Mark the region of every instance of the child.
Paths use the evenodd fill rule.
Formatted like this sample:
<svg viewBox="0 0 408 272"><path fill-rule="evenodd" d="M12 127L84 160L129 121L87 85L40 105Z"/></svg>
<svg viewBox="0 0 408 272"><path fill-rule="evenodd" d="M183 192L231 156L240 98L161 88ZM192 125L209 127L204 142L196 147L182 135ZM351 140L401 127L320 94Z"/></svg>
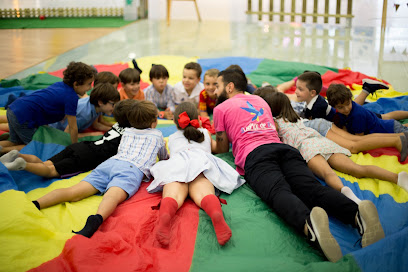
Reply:
<svg viewBox="0 0 408 272"><path fill-rule="evenodd" d="M139 188L142 180L147 181L150 179L150 168L156 161L157 154L160 159L167 159L168 155L162 133L156 129L158 112L156 107L151 101L140 101L137 106L132 108L128 113L128 119L132 127L126 128L120 143L117 154L100 165L80 183L68 188L58 189L51 192L33 202L39 210L45 208L64 202L71 201L78 201L98 193L104 194L102 201L99 206L96 214L88 217L85 227L77 233L89 238L93 235L102 223L112 214L114 210L120 203L133 196Z"/></svg>
<svg viewBox="0 0 408 272"><path fill-rule="evenodd" d="M373 149L387 147L395 147L400 153L400 161L403 162L408 156L408 139L403 133L397 134L378 133L361 136L351 134L339 128L331 122L321 118L311 120L303 119L304 125L313 129L320 133L320 135L329 139L341 146L348 149L351 153L356 154L362 151L372 150ZM263 87L257 89L254 94L261 96L264 100L269 101L271 98L272 94L278 92L277 88L270 85ZM290 101L294 111L298 113L295 108L297 104ZM378 141L378 137L381 137L381 141Z"/></svg>
<svg viewBox="0 0 408 272"><path fill-rule="evenodd" d="M108 115L112 115L115 103L120 100L120 96L117 90L109 83L100 83L93 89L89 97L82 98L78 102L77 111L76 115L77 121L78 131L82 132L83 131L90 127L95 130L100 131L107 131L113 126L102 118L102 113ZM69 127L68 123L66 119L65 120L48 125L57 129L64 130L65 132L69 131Z"/></svg>
<svg viewBox="0 0 408 272"><path fill-rule="evenodd" d="M167 83L169 76L167 69L162 65L157 65L153 64L149 74L152 85L149 86L144 90L146 99L154 103L160 110L165 110L160 113L162 114L161 118L165 118L171 120L173 119L173 114L175 107L172 97L173 87Z"/></svg>
<svg viewBox="0 0 408 272"><path fill-rule="evenodd" d="M144 93L140 88L140 74L136 69L130 68L126 68L120 72L119 76L122 87L119 89L120 97L121 100L126 99L145 100Z"/></svg>
<svg viewBox="0 0 408 272"><path fill-rule="evenodd" d="M336 109L339 120L336 120L335 124L341 128L345 127L349 133L362 135L374 133L397 133L408 132L408 127L403 126L402 124L395 120L387 120L379 119L374 113L355 103L352 99L352 93L344 84L331 84L327 91L327 98L330 105Z"/></svg>
<svg viewBox="0 0 408 272"><path fill-rule="evenodd" d="M81 62L71 62L63 73L63 81L55 83L47 88L19 98L10 105L7 111L7 117L10 128L10 136L9 140L0 142L2 148L1 152L6 153L14 149L21 150L24 146L30 142L38 127L60 121L65 117L68 119L69 129L72 143L76 143L78 138L78 133L76 115L78 96L84 95L87 91L91 89L95 71L92 67Z"/></svg>
<svg viewBox="0 0 408 272"><path fill-rule="evenodd" d="M295 94L299 102L306 101L306 107L301 115L303 117L308 119L323 118L332 122L335 114L335 109L332 108L323 97L319 95L320 91L322 88L322 82L321 75L317 72L313 72L307 71L298 77L296 83L296 89ZM375 114L378 118L386 120L399 119L397 120L408 118L408 111L394 111L384 114ZM363 89L371 92L380 88L384 88L384 84L380 82L372 80L363 80ZM365 102L359 98L361 96L366 96L360 94L356 99L356 101Z"/></svg>
<svg viewBox="0 0 408 272"><path fill-rule="evenodd" d="M212 139L206 129L201 128L201 124L198 118L198 113L194 104L190 102L183 102L176 109L174 122L179 130L169 137L169 147L171 155L170 160L159 162L150 169L154 179L147 189L150 192L155 192L163 189L163 198L160 205L160 210L159 219L156 232L156 239L164 246L168 246L170 239L171 221L176 212L183 204L185 199L189 195L193 201L207 213L211 217L218 241L220 245L224 245L231 237L231 231L224 219L219 200L215 195L214 187L229 194L244 183L237 172L225 162L211 154Z"/></svg>
<svg viewBox="0 0 408 272"><path fill-rule="evenodd" d="M200 82L200 78L202 71L201 65L195 62L190 62L185 65L183 71L183 77L182 81L175 84L172 95L173 100L176 106L184 102L192 102L198 106L200 92L204 89L204 85Z"/></svg>
<svg viewBox="0 0 408 272"><path fill-rule="evenodd" d="M346 188L339 178L331 168L331 167L337 170L354 176L358 178L366 177L384 180L392 182L401 186L404 190L408 191L408 173L404 172L396 174L376 166L368 165L357 165L349 158L350 152L322 136L313 129L305 127L301 119L293 109L287 96L281 92L276 92L266 101L269 105L275 118L279 136L283 142L297 148L314 174L325 180L329 186L341 192L358 204L360 201L347 186Z"/></svg>
<svg viewBox="0 0 408 272"><path fill-rule="evenodd" d="M125 128L131 126L127 117L127 113L133 108L137 107L139 101L135 100L127 99L117 103L114 110L114 117L117 122L113 126L109 131L107 131L101 139L96 141L84 141L70 145L63 150L43 163L39 158L33 155L25 154L21 154L16 150L10 152L0 157L0 161L10 170L24 170L43 177L50 178L55 178L59 177L63 178L72 176L82 172L86 172L91 170L117 153L118 147Z"/></svg>
<svg viewBox="0 0 408 272"><path fill-rule="evenodd" d="M107 71L103 71L96 74L94 82L94 87L101 83L108 83L112 85L116 90L120 81L118 76L117 76L111 72Z"/></svg>
<svg viewBox="0 0 408 272"><path fill-rule="evenodd" d="M200 112L200 116L209 118L210 115L212 115L215 105L217 96L215 95L216 85L217 78L219 71L218 69L208 69L204 75L204 90L202 90L199 96L199 105L198 107Z"/></svg>

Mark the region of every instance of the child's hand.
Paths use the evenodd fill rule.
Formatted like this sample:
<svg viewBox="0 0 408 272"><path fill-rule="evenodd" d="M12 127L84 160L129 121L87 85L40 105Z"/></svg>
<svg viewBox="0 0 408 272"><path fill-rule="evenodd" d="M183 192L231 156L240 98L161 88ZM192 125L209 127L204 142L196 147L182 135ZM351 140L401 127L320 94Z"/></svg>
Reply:
<svg viewBox="0 0 408 272"><path fill-rule="evenodd" d="M169 120L173 120L174 116L170 109L168 107L164 112L164 118L168 119Z"/></svg>

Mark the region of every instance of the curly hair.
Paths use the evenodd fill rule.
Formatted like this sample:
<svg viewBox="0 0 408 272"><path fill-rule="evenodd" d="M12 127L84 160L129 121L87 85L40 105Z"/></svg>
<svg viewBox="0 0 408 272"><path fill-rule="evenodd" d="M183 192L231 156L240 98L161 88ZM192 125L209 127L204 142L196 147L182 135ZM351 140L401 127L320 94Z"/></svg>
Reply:
<svg viewBox="0 0 408 272"><path fill-rule="evenodd" d="M96 74L96 69L91 66L81 62L70 62L66 69L63 72L63 82L68 85L72 87L73 87L76 81L78 85L82 85L84 84L86 80L95 78Z"/></svg>

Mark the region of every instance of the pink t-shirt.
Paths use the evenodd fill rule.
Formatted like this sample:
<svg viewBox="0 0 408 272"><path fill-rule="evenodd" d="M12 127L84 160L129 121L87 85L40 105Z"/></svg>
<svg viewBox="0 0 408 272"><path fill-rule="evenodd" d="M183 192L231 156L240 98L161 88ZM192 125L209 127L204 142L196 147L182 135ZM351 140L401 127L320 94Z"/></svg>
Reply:
<svg viewBox="0 0 408 272"><path fill-rule="evenodd" d="M245 161L248 154L257 147L261 145L273 143L281 143L275 125L269 105L260 97L255 95L250 95L238 94L215 107L213 117L216 132L225 131L229 140L232 144L233 153L238 173L244 174Z"/></svg>

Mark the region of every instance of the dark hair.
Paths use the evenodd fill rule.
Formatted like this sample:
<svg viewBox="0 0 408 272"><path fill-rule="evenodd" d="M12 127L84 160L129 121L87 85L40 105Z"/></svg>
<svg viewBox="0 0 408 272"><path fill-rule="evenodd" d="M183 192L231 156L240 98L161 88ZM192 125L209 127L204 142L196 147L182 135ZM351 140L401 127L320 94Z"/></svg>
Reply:
<svg viewBox="0 0 408 272"><path fill-rule="evenodd" d="M115 107L113 113L115 119L119 124L119 126L123 128L126 127L131 127L131 125L128 119L127 115L130 110L134 107L136 107L139 102L138 100L130 99L124 99L115 104Z"/></svg>
<svg viewBox="0 0 408 272"><path fill-rule="evenodd" d="M198 63L194 62L191 62L187 63L184 67L184 69L193 70L195 70L197 74L198 79L201 75L202 71L201 65Z"/></svg>
<svg viewBox="0 0 408 272"><path fill-rule="evenodd" d="M256 95L263 97L268 94L272 94L273 93L278 92L278 89L275 87L271 85L267 85L267 86L257 88L253 94Z"/></svg>
<svg viewBox="0 0 408 272"><path fill-rule="evenodd" d="M226 69L228 70L221 71L218 75L219 78L221 75L224 85L226 85L230 83L230 82L234 83L235 89L236 89L241 92L245 91L247 87L247 80L245 75L242 71L231 69Z"/></svg>
<svg viewBox="0 0 408 272"><path fill-rule="evenodd" d="M96 69L92 67L91 66L81 62L70 62L66 69L63 72L63 82L68 85L72 87L73 87L75 81L76 83L80 85L84 84L86 80L94 78L96 73Z"/></svg>
<svg viewBox="0 0 408 272"><path fill-rule="evenodd" d="M113 85L119 83L119 77L112 73L112 72L107 71L103 71L96 74L94 82L94 86L95 86L100 83L108 83Z"/></svg>
<svg viewBox="0 0 408 272"><path fill-rule="evenodd" d="M152 79L169 78L169 74L167 69L162 65L158 64L159 65L153 64L155 65L152 65L149 75L150 79L150 82Z"/></svg>
<svg viewBox="0 0 408 272"><path fill-rule="evenodd" d="M97 101L101 101L104 104L109 103L107 102L111 101L115 103L119 101L120 99L120 95L118 91L109 83L100 83L95 86L95 88L91 91L90 96L90 103L94 105L95 106L99 106Z"/></svg>
<svg viewBox="0 0 408 272"><path fill-rule="evenodd" d="M238 65L237 64L233 64L229 66L225 69L227 70L229 69L241 71L243 73L244 73L243 69Z"/></svg>
<svg viewBox="0 0 408 272"><path fill-rule="evenodd" d="M121 83L126 84L134 82L135 83L139 83L140 81L140 74L136 69L130 68L126 68L120 72L119 76Z"/></svg>
<svg viewBox="0 0 408 272"><path fill-rule="evenodd" d="M336 107L338 104L342 104L352 99L353 96L351 92L345 85L341 84L331 84L327 90L326 93L327 98L328 102L332 107Z"/></svg>
<svg viewBox="0 0 408 272"><path fill-rule="evenodd" d="M273 116L278 119L281 118L285 121L295 123L300 119L299 115L295 112L292 106L288 97L284 93L278 92L274 92L276 93L268 93L265 97L261 96L267 102L271 109L272 113Z"/></svg>
<svg viewBox="0 0 408 272"><path fill-rule="evenodd" d="M300 75L299 75L297 80L300 80L305 82L306 83L306 87L310 90L308 91L315 90L317 94L319 94L322 88L322 79L320 73L311 71L307 71Z"/></svg>
<svg viewBox="0 0 408 272"><path fill-rule="evenodd" d="M153 123L157 120L158 114L158 110L154 103L150 102L152 101L143 100L138 103L136 107L134 107L128 112L127 117L132 127L139 129L143 129L150 128L152 124Z"/></svg>
<svg viewBox="0 0 408 272"><path fill-rule="evenodd" d="M191 120L198 119L198 112L197 108L193 103L189 102L184 102L180 104L179 104L176 109L174 115L174 121L178 129L183 130L185 130L183 134L188 140L190 143L190 140L200 143L204 141L205 138L203 133L196 128L190 125L190 124L186 127L183 129L178 125L179 116L181 113L186 112L190 119Z"/></svg>

